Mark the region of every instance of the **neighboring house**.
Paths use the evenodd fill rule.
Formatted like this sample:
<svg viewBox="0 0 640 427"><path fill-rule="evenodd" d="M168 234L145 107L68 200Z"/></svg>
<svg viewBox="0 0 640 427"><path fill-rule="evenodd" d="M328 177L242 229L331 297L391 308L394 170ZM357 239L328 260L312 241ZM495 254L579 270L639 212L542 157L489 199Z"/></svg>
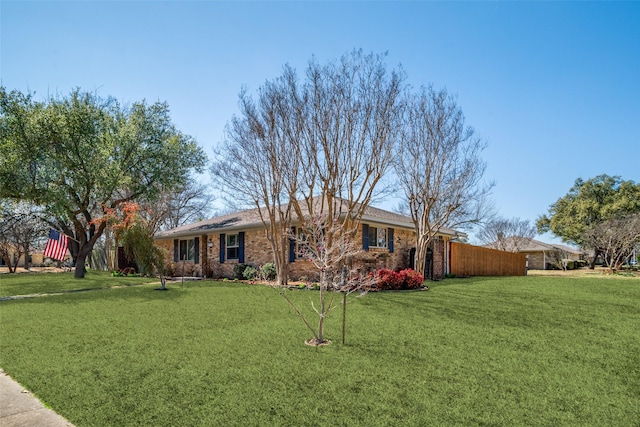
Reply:
<svg viewBox="0 0 640 427"><path fill-rule="evenodd" d="M528 269L535 269L542 270L558 268L558 263L562 260L577 260L584 259L584 252L580 250L564 245L558 244L548 244L532 239L527 239L518 247L517 252L527 254Z"/></svg>
<svg viewBox="0 0 640 427"><path fill-rule="evenodd" d="M229 214L160 232L155 235L156 244L165 248L168 252L170 260L176 263L184 261L188 264L193 264L194 270L202 275L217 277L233 277L233 266L240 263L259 266L273 261L272 251L265 234L265 227L261 221L258 209L250 209ZM355 240L362 243L363 252L355 260L367 271L383 268L402 269L413 265L413 256L415 252L415 236L413 223L410 218L403 215L368 206L365 211ZM441 279L448 270L445 250L447 241L463 234L445 228L438 235L431 249L428 278ZM292 281L304 277L314 280L318 273L311 262L299 256L295 241L291 239L289 251L289 274ZM297 232L297 225L295 220L292 224L292 231Z"/></svg>
<svg viewBox="0 0 640 427"><path fill-rule="evenodd" d="M36 252L30 254L30 266L40 266L44 264L44 260L49 258L44 258L42 252ZM25 259L24 255L21 255L17 263L17 267L25 267ZM5 259L2 257L0 257L0 267L6 267L7 265ZM16 254L12 252L11 257L12 264L16 264Z"/></svg>

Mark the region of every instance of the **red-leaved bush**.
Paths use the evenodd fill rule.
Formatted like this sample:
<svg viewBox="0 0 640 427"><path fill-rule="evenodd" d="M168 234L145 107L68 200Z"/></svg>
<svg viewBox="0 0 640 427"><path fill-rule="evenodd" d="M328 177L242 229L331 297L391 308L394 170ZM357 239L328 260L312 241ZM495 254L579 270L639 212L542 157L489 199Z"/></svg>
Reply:
<svg viewBox="0 0 640 427"><path fill-rule="evenodd" d="M409 268L401 271L398 273L402 280L404 286L407 286L403 289L417 289L423 287L424 280L424 276L418 272L414 270Z"/></svg>
<svg viewBox="0 0 640 427"><path fill-rule="evenodd" d="M402 284L402 280L398 272L388 269L381 269L376 272L377 282L376 284L378 289L391 290L401 289Z"/></svg>
<svg viewBox="0 0 640 427"><path fill-rule="evenodd" d="M377 280L375 286L372 290L401 290L418 289L423 287L424 278L423 275L410 268L397 272L387 269L381 269L377 271L375 276Z"/></svg>

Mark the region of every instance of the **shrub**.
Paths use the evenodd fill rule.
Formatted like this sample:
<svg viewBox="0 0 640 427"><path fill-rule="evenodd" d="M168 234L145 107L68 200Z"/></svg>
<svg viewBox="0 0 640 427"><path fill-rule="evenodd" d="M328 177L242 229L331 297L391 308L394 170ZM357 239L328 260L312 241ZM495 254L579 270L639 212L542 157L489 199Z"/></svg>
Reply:
<svg viewBox="0 0 640 427"><path fill-rule="evenodd" d="M192 262L183 262L184 266L184 275L185 277L198 276L200 272L200 265L196 264Z"/></svg>
<svg viewBox="0 0 640 427"><path fill-rule="evenodd" d="M165 262L165 275L170 277L174 277L176 276L175 271L176 267L175 263L171 262L167 262L166 264Z"/></svg>
<svg viewBox="0 0 640 427"><path fill-rule="evenodd" d="M273 280L277 277L277 273L275 264L273 263L265 263L260 269L260 273L261 277L265 280Z"/></svg>
<svg viewBox="0 0 640 427"><path fill-rule="evenodd" d="M402 284L402 280L398 272L388 269L381 269L377 271L376 276L377 280L376 285L378 289L385 290L390 290L401 289Z"/></svg>
<svg viewBox="0 0 640 427"><path fill-rule="evenodd" d="M191 272L193 277L201 277L203 276L202 271L202 266L199 264L194 264Z"/></svg>
<svg viewBox="0 0 640 427"><path fill-rule="evenodd" d="M244 278L248 280L255 280L258 275L258 270L254 267L249 265L244 269L243 274Z"/></svg>
<svg viewBox="0 0 640 427"><path fill-rule="evenodd" d="M398 272L388 269L379 269L375 275L376 281L374 290L400 290L419 289L423 287L424 280L424 276L412 269L406 269Z"/></svg>
<svg viewBox="0 0 640 427"><path fill-rule="evenodd" d="M233 268L233 278L236 279L244 279L244 273L245 269L249 266L246 264L235 264Z"/></svg>
<svg viewBox="0 0 640 427"><path fill-rule="evenodd" d="M190 276L197 277L202 275L202 268L199 264L195 264L192 262L179 261L181 262L173 263L173 262L165 264L165 270L164 275L172 277L182 277L180 276L188 277Z"/></svg>
<svg viewBox="0 0 640 427"><path fill-rule="evenodd" d="M418 289L423 287L424 281L424 276L416 271L412 269L408 268L408 269L403 270L398 273L402 280L403 289Z"/></svg>

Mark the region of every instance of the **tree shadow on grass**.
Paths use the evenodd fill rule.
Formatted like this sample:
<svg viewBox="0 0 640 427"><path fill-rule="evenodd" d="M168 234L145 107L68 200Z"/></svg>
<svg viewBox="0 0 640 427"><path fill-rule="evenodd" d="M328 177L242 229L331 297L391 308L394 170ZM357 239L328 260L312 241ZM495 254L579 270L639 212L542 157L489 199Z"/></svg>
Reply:
<svg viewBox="0 0 640 427"><path fill-rule="evenodd" d="M0 305L12 303L49 304L77 304L89 301L106 300L104 301L123 300L142 300L146 301L161 300L178 300L183 298L188 290L187 287L182 288L178 286L167 286L164 292L160 290L160 283L156 284L132 285L124 285L111 287L91 288L82 288L57 292L43 293L32 296L18 296L0 301Z"/></svg>

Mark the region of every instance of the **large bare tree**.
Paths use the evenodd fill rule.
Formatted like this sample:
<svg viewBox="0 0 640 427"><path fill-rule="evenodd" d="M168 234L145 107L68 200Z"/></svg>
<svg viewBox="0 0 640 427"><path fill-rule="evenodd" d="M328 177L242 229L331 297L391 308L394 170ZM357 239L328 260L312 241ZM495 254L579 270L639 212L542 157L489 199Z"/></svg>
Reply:
<svg viewBox="0 0 640 427"><path fill-rule="evenodd" d="M398 126L399 97L403 76L401 72L388 72L383 61L384 56L354 51L324 65L312 59L308 64L304 81L300 83L295 70L286 65L281 76L261 86L256 101L243 90L240 96L240 117L234 117L228 126L226 142L217 150L217 157L211 168L213 178L233 201L258 208L273 251L280 285L286 283L289 255L290 228L293 218L307 229L314 218L321 217L333 224L327 231L327 242L331 246L333 232L354 234L363 212L375 198L384 193L384 186L380 185L386 171L391 167L392 149Z"/></svg>
<svg viewBox="0 0 640 427"><path fill-rule="evenodd" d="M208 186L198 182L194 176L190 176L185 182L174 189L163 189L156 200L141 200L139 204L141 208L140 215L142 215L150 230L155 233L161 230L166 230L178 227L193 222L202 220L208 217L210 213L210 207L214 197L209 191Z"/></svg>
<svg viewBox="0 0 640 427"><path fill-rule="evenodd" d="M48 227L43 218L42 208L30 203L24 202L17 202L9 200L2 200L0 203L0 256L8 267L10 272L15 272L20 258L24 255L24 265L27 270L30 268L30 257L31 251L46 239Z"/></svg>
<svg viewBox="0 0 640 427"><path fill-rule="evenodd" d="M517 252L528 244L532 238L536 235L536 230L535 226L531 224L529 220L522 220L519 218L496 218L491 220L481 229L477 235L478 239L483 243L495 249L511 252Z"/></svg>
<svg viewBox="0 0 640 427"><path fill-rule="evenodd" d="M234 117L228 126L226 142L218 149L216 160L211 168L214 179L234 201L254 206L258 209L274 254L279 284L287 283L290 241L299 237L290 230L294 220L302 230L316 229L318 220L322 222L322 241L309 242L310 247L323 247L321 254L333 253L332 247L343 239L352 238L357 231L360 219L368 206L389 188L382 183L386 173L392 166L393 147L398 131L401 87L404 76L400 70L388 71L384 63L385 55L365 54L358 49L324 65L312 58L306 69L304 80L300 82L295 70L285 65L283 75L261 86L256 101L244 91L240 94L240 117ZM324 298L333 281L321 280L319 314L323 320L331 304L325 304ZM332 270L340 272L345 257L330 257ZM324 259L318 275L327 278L342 274L329 272ZM321 331L314 342L323 343ZM315 239L316 233L308 233L307 239Z"/></svg>
<svg viewBox="0 0 640 427"><path fill-rule="evenodd" d="M395 168L399 183L404 192L415 228L416 238L415 270L424 274L427 249L435 236L444 227L464 227L480 223L487 213L487 198L493 185L482 181L486 165L480 156L486 145L465 122L465 117L455 98L444 89L436 91L431 86L422 88L418 93L408 93L396 157Z"/></svg>
<svg viewBox="0 0 640 427"><path fill-rule="evenodd" d="M322 65L312 60L307 68L302 107L304 122L302 135L296 155L301 159L297 191L290 193L296 219L306 234L306 245L319 272L320 280L319 304L317 310L319 321L317 333L311 343L320 345L324 342L323 321L333 305L325 300L328 291L335 287L336 279L342 277L342 271L356 252L344 248L351 247L365 210L375 199L388 193L391 187L384 185L383 178L392 167L393 149L397 136L401 109L400 97L404 73L400 70L388 71L384 63L385 55L367 54L357 50L341 57L339 61ZM309 234L308 230L317 230L320 222L322 231Z"/></svg>
<svg viewBox="0 0 640 427"><path fill-rule="evenodd" d="M593 248L599 253L603 255L603 259L608 267L614 270L619 269L622 264L630 258L640 243L640 213L636 213L628 215L610 219L595 225L584 233L584 242L588 247Z"/></svg>
<svg viewBox="0 0 640 427"><path fill-rule="evenodd" d="M291 193L297 219L303 224L321 215L334 225L329 229L339 233L354 234L364 211L376 199L385 195L391 189L382 182L387 172L392 168L393 148L397 137L401 107L400 98L404 73L400 70L387 71L382 54L364 54L359 49L342 56L339 61L320 64L313 59L308 65L302 99L302 137L297 145L296 155L300 160L300 177L296 190ZM329 234L328 245L333 241Z"/></svg>
<svg viewBox="0 0 640 427"><path fill-rule="evenodd" d="M216 150L216 156L210 169L213 180L226 195L229 204L249 206L257 208L273 253L278 285L286 285L288 276L289 246L291 216L290 193L296 191L299 160L295 146L300 139L301 121L297 77L294 69L285 65L283 75L272 81L268 81L259 89L257 102L244 89L239 96L240 115L233 117L227 126L225 142Z"/></svg>

